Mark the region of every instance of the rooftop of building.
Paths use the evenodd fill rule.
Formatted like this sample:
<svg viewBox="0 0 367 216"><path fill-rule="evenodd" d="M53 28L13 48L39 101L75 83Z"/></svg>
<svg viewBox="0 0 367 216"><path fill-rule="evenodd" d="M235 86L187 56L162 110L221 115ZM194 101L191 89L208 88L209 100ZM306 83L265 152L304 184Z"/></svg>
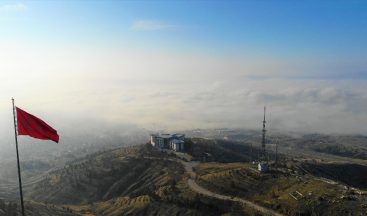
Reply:
<svg viewBox="0 0 367 216"><path fill-rule="evenodd" d="M181 138L185 136L185 134L176 134L178 133L170 134L165 133L163 134L151 134L151 136L159 137L164 138Z"/></svg>

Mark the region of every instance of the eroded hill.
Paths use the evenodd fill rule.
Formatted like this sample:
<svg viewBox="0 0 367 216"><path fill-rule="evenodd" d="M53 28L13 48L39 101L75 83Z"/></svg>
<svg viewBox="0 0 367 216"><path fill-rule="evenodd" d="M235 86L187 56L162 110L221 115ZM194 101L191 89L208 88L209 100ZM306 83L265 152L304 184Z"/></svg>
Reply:
<svg viewBox="0 0 367 216"><path fill-rule="evenodd" d="M366 194L360 194L360 190L350 188L331 181L327 179L321 179L316 176L305 174L299 174L301 170L291 169L285 165L279 164L279 167L266 174L259 173L256 168L249 164L237 163L229 163L225 164L217 163L205 163L198 166L195 171L199 174L198 181L202 186L218 193L244 198L277 211L286 215L363 215L367 213L366 198Z"/></svg>
<svg viewBox="0 0 367 216"><path fill-rule="evenodd" d="M186 176L183 167L180 163L166 159L174 156L157 150L148 145L118 149L90 156L56 171L51 172L41 181L28 188L26 193L28 199L72 209L74 213L85 215L219 215L232 212L251 212L239 204L210 198L197 194L188 188L185 180Z"/></svg>

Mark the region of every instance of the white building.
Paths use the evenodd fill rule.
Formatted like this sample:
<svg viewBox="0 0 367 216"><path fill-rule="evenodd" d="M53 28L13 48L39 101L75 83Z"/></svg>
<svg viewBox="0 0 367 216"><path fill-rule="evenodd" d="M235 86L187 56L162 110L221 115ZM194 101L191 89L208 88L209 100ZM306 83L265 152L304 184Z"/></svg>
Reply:
<svg viewBox="0 0 367 216"><path fill-rule="evenodd" d="M268 164L264 162L259 162L258 165L258 170L261 172L267 172L269 169Z"/></svg>
<svg viewBox="0 0 367 216"><path fill-rule="evenodd" d="M151 145L158 148L163 148L163 138L157 135L153 135L152 133L151 138Z"/></svg>
<svg viewBox="0 0 367 216"><path fill-rule="evenodd" d="M174 139L172 140L171 141L171 146L170 146L172 150L180 152L184 151L184 141L179 139Z"/></svg>
<svg viewBox="0 0 367 216"><path fill-rule="evenodd" d="M184 143L185 135L183 134L152 134L151 137L151 142L152 146L159 148L166 149L170 149L176 151L184 151L185 149Z"/></svg>

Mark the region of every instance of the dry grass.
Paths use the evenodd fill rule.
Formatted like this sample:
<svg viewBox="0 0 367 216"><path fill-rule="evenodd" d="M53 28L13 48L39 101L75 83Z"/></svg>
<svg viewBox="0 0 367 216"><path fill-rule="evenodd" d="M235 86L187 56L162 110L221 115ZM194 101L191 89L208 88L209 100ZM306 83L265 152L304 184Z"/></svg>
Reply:
<svg viewBox="0 0 367 216"><path fill-rule="evenodd" d="M340 198L342 194L347 193L340 186L327 183L310 176L305 176L301 177L292 175L281 171L272 172L268 174L260 174L248 164L235 163L231 164L211 163L206 163L197 167L197 172L199 175L198 180L201 185L209 189L217 192L223 194L242 197L276 210L288 215L306 214L316 214L345 215L345 213L353 213L361 210L361 201L350 202ZM294 195L298 199L296 201L290 194Z"/></svg>

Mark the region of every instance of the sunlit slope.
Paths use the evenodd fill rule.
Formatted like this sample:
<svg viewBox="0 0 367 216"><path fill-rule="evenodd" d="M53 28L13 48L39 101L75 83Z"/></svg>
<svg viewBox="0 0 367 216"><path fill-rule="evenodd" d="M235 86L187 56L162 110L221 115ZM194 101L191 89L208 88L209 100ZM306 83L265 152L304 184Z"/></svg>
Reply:
<svg viewBox="0 0 367 216"><path fill-rule="evenodd" d="M365 204L365 196L361 195L357 195L355 191L348 189L344 186L331 183L310 175L297 175L286 169L278 169L278 171L274 171L267 174L261 174L253 167L247 164L233 163L229 164L208 163L200 165L197 169L199 175L198 182L203 186L213 191L224 194L241 197L248 199L287 215L358 215L367 210Z"/></svg>
<svg viewBox="0 0 367 216"><path fill-rule="evenodd" d="M184 172L183 168L178 163L163 160L145 159L142 155L145 157L162 157L161 153L154 151L148 151L139 147L133 148L125 148L90 156L84 160L72 164L60 170L51 173L40 182L33 186L31 190L27 191L27 197L39 201L60 204L73 204L93 202L103 200L107 200L115 197L128 195L134 197L146 194L150 194L160 187L173 184L178 180Z"/></svg>
<svg viewBox="0 0 367 216"><path fill-rule="evenodd" d="M51 204L40 203L31 201L26 201L25 204L25 214L28 216L51 216L49 215L56 216L76 216L81 215L70 209L70 208L58 206ZM12 216L21 215L20 208L20 206L14 203L7 203L1 200L0 201L0 216Z"/></svg>
<svg viewBox="0 0 367 216"><path fill-rule="evenodd" d="M253 215L253 211L236 203L211 198L200 195L191 190L187 184L187 177L181 163L175 161L174 155L161 152L149 145L118 149L112 151L91 155L79 161L72 163L60 170L51 173L41 181L28 188L27 197L38 202L49 203L66 208L72 209L73 213L84 215L105 215L109 216L122 215L220 215L228 213L245 214Z"/></svg>

